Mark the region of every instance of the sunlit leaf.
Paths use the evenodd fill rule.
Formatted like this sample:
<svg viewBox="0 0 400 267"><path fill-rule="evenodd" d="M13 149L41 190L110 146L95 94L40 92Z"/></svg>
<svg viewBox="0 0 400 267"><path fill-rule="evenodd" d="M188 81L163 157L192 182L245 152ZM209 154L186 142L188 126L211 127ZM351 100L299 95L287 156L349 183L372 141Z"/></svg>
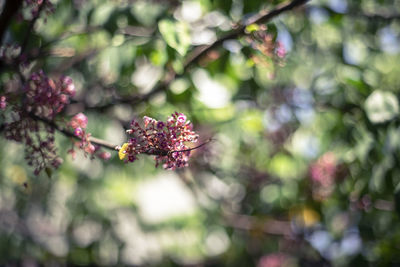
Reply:
<svg viewBox="0 0 400 267"><path fill-rule="evenodd" d="M170 47L174 48L181 56L185 55L190 45L190 37L189 30L186 24L182 22L174 22L170 20L163 20L158 23L159 30L162 35L164 39Z"/></svg>
<svg viewBox="0 0 400 267"><path fill-rule="evenodd" d="M399 105L398 101L396 97L393 93L379 90L375 90L367 99L365 103L365 107L368 117L372 123L379 123L387 121L392 119L399 114Z"/></svg>

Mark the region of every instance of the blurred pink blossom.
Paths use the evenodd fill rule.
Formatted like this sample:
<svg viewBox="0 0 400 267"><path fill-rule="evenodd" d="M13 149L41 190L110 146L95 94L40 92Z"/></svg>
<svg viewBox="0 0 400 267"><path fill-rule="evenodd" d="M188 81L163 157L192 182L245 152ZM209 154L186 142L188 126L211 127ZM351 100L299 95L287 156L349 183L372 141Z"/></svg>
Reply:
<svg viewBox="0 0 400 267"><path fill-rule="evenodd" d="M289 258L286 254L282 253L270 253L272 254L265 255L261 257L257 265L257 267L281 267L288 266Z"/></svg>
<svg viewBox="0 0 400 267"><path fill-rule="evenodd" d="M331 152L327 152L318 159L315 163L311 164L310 169L310 175L313 182L323 187L327 187L331 186L334 182L337 171L337 160L335 155Z"/></svg>

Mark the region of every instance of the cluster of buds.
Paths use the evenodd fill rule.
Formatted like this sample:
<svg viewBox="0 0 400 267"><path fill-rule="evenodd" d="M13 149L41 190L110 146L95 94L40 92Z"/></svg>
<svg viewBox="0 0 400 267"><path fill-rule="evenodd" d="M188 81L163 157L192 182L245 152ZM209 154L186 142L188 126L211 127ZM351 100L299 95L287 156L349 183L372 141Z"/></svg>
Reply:
<svg viewBox="0 0 400 267"><path fill-rule="evenodd" d="M139 154L146 154L155 155L156 166L163 162L163 168L171 170L187 166L191 150L186 144L188 142L197 142L198 136L193 130L193 126L190 121L187 121L184 114L176 112L170 116L166 122L156 120L146 116L143 118L144 122L144 128L138 122L134 121L131 122L131 128L126 132L133 137L131 137L128 142L119 147L119 158L128 162L134 162Z"/></svg>
<svg viewBox="0 0 400 267"><path fill-rule="evenodd" d="M85 156L89 154L92 158L95 154L100 158L107 160L112 156L109 152L100 152L99 147L92 144L90 140L91 134L86 131L87 123L88 125L88 120L86 116L82 113L78 113L73 117L69 123L69 125L74 131L74 135L79 138L80 141L73 144L77 147L85 152ZM77 155L73 147L67 152L72 155L73 160Z"/></svg>
<svg viewBox="0 0 400 267"><path fill-rule="evenodd" d="M252 57L253 62L256 64L260 64L266 67L271 67L271 63L277 63L281 66L284 65L284 59L286 55L286 50L284 46L280 41L276 41L274 35L267 31L267 26L263 25L251 24L246 29L246 40L250 45L253 49L259 51L260 53L259 55L255 54Z"/></svg>
<svg viewBox="0 0 400 267"><path fill-rule="evenodd" d="M23 106L12 106L13 114L4 125L5 129L5 138L24 144L25 148L25 158L29 164L35 168L34 172L37 176L43 169L49 170L49 167L57 168L63 161L57 154L54 137L54 128L41 122L41 120L53 121L56 114L62 111L62 110L69 101L69 98L75 94L75 89L72 79L68 77L63 77L55 82L46 76L42 70L31 75L22 89L23 95ZM7 96L0 96L0 108L5 109L7 105Z"/></svg>
<svg viewBox="0 0 400 267"><path fill-rule="evenodd" d="M62 111L65 105L69 103L69 98L75 96L75 87L71 78L67 76L56 80L56 81L46 76L44 72L41 69L40 71L32 74L24 87L25 99L25 108L27 112L30 112L39 117L44 118L49 120L53 120L56 114Z"/></svg>
<svg viewBox="0 0 400 267"><path fill-rule="evenodd" d="M18 117L15 121L5 124L5 138L24 144L25 148L25 158L28 164L34 167L34 174L37 175L44 169L49 170L49 167L58 168L62 161L62 159L57 155L57 151L54 142L54 128L40 124L39 122L27 116L22 112L20 112L14 116Z"/></svg>

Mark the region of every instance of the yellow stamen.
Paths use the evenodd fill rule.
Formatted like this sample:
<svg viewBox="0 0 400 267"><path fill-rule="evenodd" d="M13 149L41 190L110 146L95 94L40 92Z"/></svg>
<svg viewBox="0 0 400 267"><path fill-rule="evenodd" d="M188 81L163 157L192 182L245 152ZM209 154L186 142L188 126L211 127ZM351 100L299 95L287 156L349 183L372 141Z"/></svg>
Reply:
<svg viewBox="0 0 400 267"><path fill-rule="evenodd" d="M120 160L122 160L126 157L127 153L126 151L129 145L129 143L124 143L118 153Z"/></svg>

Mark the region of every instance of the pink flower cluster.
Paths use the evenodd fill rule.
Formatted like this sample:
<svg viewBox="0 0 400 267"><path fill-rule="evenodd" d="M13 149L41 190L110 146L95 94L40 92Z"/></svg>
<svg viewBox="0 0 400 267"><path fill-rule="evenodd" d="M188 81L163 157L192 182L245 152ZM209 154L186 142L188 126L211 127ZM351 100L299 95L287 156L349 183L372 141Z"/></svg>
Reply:
<svg viewBox="0 0 400 267"><path fill-rule="evenodd" d="M127 130L127 133L133 137L119 149L119 158L128 162L134 162L137 158L137 154L148 154L155 155L156 165L157 167L162 162L164 169L174 170L174 169L187 166L190 154L190 148L184 143L189 142L197 142L198 136L193 130L193 126L184 114L175 112L170 116L166 122L156 120L146 116L143 118L144 124L143 128L138 122L134 121L131 122L131 129Z"/></svg>
<svg viewBox="0 0 400 267"><path fill-rule="evenodd" d="M285 57L287 52L282 42L278 41L275 44L275 53L277 56L278 57L282 59Z"/></svg>
<svg viewBox="0 0 400 267"><path fill-rule="evenodd" d="M80 142L75 142L75 146L84 151L85 155L89 155L94 156L95 154L100 158L107 160L112 156L109 152L100 152L99 147L92 144L90 140L91 134L86 132L86 128L88 123L87 117L82 113L78 113L70 120L69 124L74 130L74 135L80 139ZM73 147L67 153L71 154L73 159L76 157L76 153Z"/></svg>
<svg viewBox="0 0 400 267"><path fill-rule="evenodd" d="M40 71L32 74L24 87L25 97L25 108L27 112L31 112L36 116L50 120L53 120L56 114L62 111L65 105L69 103L69 98L75 96L75 87L71 78L67 76L59 79L55 81L46 76L44 72L41 69Z"/></svg>
<svg viewBox="0 0 400 267"><path fill-rule="evenodd" d="M62 162L62 159L58 156L54 141L54 128L42 124L38 121L26 116L23 112L19 112L15 121L5 124L5 137L10 140L25 144L25 158L28 164L29 165L34 167L34 174L37 175L44 169L51 167L57 169Z"/></svg>
<svg viewBox="0 0 400 267"><path fill-rule="evenodd" d="M44 169L51 167L56 168L61 164L62 160L58 155L54 142L54 128L46 124L41 122L41 120L53 121L56 114L62 111L65 105L69 103L69 98L75 94L75 89L72 79L68 77L62 77L55 82L46 76L42 70L36 73L33 73L22 88L23 97L22 102L22 106L11 102L10 106L13 111L12 116L6 120L10 121L4 124L5 130L5 138L16 141L25 145L25 158L30 166L31 164L35 169L34 173L37 175ZM4 96L0 96L0 109L6 109L8 97ZM18 95L11 95L12 98Z"/></svg>

